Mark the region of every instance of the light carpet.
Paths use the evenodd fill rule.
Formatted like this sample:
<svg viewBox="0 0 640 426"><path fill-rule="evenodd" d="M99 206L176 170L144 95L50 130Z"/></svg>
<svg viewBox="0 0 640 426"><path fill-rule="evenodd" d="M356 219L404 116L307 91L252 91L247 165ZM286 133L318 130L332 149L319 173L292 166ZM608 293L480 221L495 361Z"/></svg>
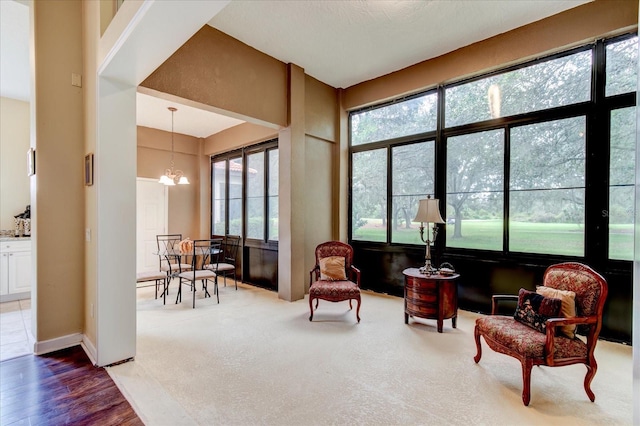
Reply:
<svg viewBox="0 0 640 426"><path fill-rule="evenodd" d="M600 340L596 350L599 368L591 386L597 398L593 404L584 392L583 383L586 368L582 365L552 368L535 366L532 375L530 407L523 407L521 366L517 360L490 350L483 341L483 357L478 365L473 360L476 350L473 335L474 320L480 315L459 310L458 328L453 330L450 320L445 321L444 333L437 333L435 320L420 320L404 325L403 298L363 292L360 325L346 302L334 303L321 301L313 322L309 322L308 299L290 302L279 300L276 293L240 283L237 292L232 285L220 288L220 304L197 293L196 309L191 308L191 294L185 293L182 304L175 305L172 296L163 307L161 299L155 300L152 288L138 289L137 354L134 361L108 368L109 373L146 425L470 425L632 425L632 351L630 346Z"/></svg>

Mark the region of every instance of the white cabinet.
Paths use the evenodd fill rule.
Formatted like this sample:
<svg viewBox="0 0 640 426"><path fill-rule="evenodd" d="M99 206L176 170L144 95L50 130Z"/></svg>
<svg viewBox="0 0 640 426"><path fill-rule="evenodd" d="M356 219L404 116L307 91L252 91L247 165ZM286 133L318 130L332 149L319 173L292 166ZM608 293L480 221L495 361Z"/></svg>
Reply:
<svg viewBox="0 0 640 426"><path fill-rule="evenodd" d="M31 240L5 241L0 241L0 301L6 301L13 300L17 298L24 298L24 293L30 292L31 288L32 269L31 258Z"/></svg>

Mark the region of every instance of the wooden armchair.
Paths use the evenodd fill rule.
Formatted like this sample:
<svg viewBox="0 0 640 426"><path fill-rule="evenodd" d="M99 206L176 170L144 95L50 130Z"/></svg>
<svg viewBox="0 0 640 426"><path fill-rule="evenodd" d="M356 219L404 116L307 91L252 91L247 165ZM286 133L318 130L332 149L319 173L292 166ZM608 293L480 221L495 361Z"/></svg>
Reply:
<svg viewBox="0 0 640 426"><path fill-rule="evenodd" d="M492 315L477 319L474 332L477 351L474 361L478 364L482 354L480 336L484 337L488 346L495 351L517 358L522 363L523 385L522 400L526 407L530 401L530 384L532 365L542 365L552 367L582 363L586 365L587 370L584 382L584 388L590 400L594 402L595 396L590 387L591 382L597 371L597 365L594 353L602 322L602 313L608 290L607 284L604 278L588 266L579 263L569 262L550 266L544 273L542 292L560 290L567 304L566 294L575 293L575 317L559 315L545 320L542 325L545 329L544 333L533 328L512 317L495 315L498 301L514 298L511 296L494 296L492 300ZM563 328L577 325L576 332L586 336L586 341L577 337L569 338ZM527 290L521 290L520 304Z"/></svg>
<svg viewBox="0 0 640 426"><path fill-rule="evenodd" d="M356 319L360 322L359 312L361 303L360 284L360 270L352 265L353 255L353 249L350 245L337 241L330 241L318 245L315 251L316 265L310 272L309 304L310 310L309 320L312 321L314 312L313 301L316 301L315 309L317 309L319 299L336 302L349 300L350 309L352 309L352 299L357 301Z"/></svg>

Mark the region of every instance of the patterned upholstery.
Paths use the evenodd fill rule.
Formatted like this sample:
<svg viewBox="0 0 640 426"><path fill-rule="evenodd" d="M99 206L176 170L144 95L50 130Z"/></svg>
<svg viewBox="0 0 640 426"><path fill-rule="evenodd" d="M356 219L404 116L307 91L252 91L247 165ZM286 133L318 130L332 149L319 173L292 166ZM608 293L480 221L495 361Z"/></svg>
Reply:
<svg viewBox="0 0 640 426"><path fill-rule="evenodd" d="M309 291L311 296L315 298L320 298L325 300L338 301L346 300L345 297L352 299L358 298L360 294L360 290L356 284L350 281L320 281L315 283L311 286Z"/></svg>
<svg viewBox="0 0 640 426"><path fill-rule="evenodd" d="M590 387L591 382L597 371L597 366L594 353L602 322L602 313L608 290L606 280L589 266L574 262L566 262L550 266L545 272L543 279L543 286L576 292L576 317L568 319L562 318L550 318L547 322L546 332L542 333L517 321L513 317L492 315L477 319L474 334L476 343L477 353L474 359L477 364L482 357L481 335L489 347L495 351L517 358L522 363L523 379L522 399L525 406L530 403L530 388L531 370L533 365L562 366L581 363L586 365L587 371L584 382L584 388L590 400L594 402L595 396ZM580 331L587 336L586 342L578 338L571 339L561 334L555 327L577 323ZM495 302L509 298L506 296L493 297Z"/></svg>
<svg viewBox="0 0 640 426"><path fill-rule="evenodd" d="M516 352L524 357L541 359L545 358L544 347L546 335L519 322L514 321L512 317L498 316L488 316L477 320L476 325L482 335L499 342L504 346ZM554 339L554 358L587 357L587 346L581 339L572 339L562 336L556 336Z"/></svg>
<svg viewBox="0 0 640 426"><path fill-rule="evenodd" d="M312 321L314 312L313 301L316 301L315 310L318 306L318 302L320 299L334 302L349 301L350 310L352 307L352 300L356 300L357 304L356 315L357 321L360 322L359 312L361 303L360 286L360 271L352 265L353 253L353 249L350 245L337 241L328 241L317 246L315 251L316 265L310 272L309 302L310 310L310 315L309 320ZM320 279L320 259L326 258L333 256L344 257L345 261L345 273L347 280L328 281Z"/></svg>

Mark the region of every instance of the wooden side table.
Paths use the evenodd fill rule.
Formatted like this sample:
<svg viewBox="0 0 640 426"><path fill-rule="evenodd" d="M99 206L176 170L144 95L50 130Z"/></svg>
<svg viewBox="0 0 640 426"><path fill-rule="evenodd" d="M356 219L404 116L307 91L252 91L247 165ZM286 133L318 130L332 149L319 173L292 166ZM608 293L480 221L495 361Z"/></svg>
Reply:
<svg viewBox="0 0 640 426"><path fill-rule="evenodd" d="M405 324L408 324L409 316L437 320L437 331L442 334L443 323L444 319L452 319L452 326L456 329L457 313L457 287L456 280L460 274L454 274L449 276L439 275L427 275L420 272L418 268L409 268L402 271L405 277L404 296L404 318Z"/></svg>

